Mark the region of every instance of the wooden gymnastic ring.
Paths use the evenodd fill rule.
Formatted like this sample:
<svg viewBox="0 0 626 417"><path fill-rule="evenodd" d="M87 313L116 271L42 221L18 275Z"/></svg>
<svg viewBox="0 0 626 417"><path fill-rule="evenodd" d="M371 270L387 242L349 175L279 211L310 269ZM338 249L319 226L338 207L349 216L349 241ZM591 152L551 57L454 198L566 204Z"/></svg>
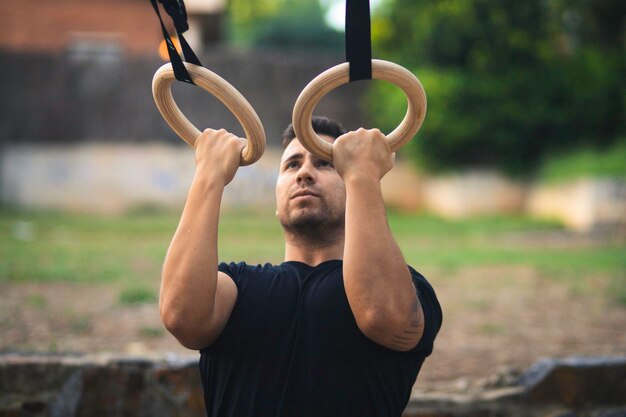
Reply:
<svg viewBox="0 0 626 417"><path fill-rule="evenodd" d="M219 100L233 113L243 128L247 139L247 145L242 149L240 166L249 165L257 161L264 154L266 140L265 133L261 121L252 107L244 97L231 85L218 75L203 67L188 63L184 63L195 84L209 92ZM195 141L202 134L183 114L174 101L171 90L171 85L175 78L171 63L167 63L160 67L154 75L152 85L153 96L160 113L172 129L186 142L195 149Z"/></svg>
<svg viewBox="0 0 626 417"><path fill-rule="evenodd" d="M337 87L349 82L349 63L346 62L331 68L314 78L301 92L295 104L292 117L292 122L296 136L307 150L325 160L332 160L332 144L320 138L313 129L311 123L313 112L320 99ZM391 150L396 151L414 136L421 126L426 114L426 95L420 82L410 71L394 63L382 60L372 59L372 78L391 82L401 88L407 97L407 111L400 125L387 136Z"/></svg>

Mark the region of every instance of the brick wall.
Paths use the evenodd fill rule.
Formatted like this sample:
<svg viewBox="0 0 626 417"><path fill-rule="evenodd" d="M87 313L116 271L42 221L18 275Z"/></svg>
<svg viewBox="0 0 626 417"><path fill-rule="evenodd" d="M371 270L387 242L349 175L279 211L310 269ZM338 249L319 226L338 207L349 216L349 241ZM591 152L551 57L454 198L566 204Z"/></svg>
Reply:
<svg viewBox="0 0 626 417"><path fill-rule="evenodd" d="M0 39L0 49L11 50L56 52L61 51L79 35L96 37L103 36L118 40L126 50L132 53L151 54L155 55L161 38L160 28L148 0L25 0L13 1L5 0L0 3L0 16L2 16L3 30Z"/></svg>

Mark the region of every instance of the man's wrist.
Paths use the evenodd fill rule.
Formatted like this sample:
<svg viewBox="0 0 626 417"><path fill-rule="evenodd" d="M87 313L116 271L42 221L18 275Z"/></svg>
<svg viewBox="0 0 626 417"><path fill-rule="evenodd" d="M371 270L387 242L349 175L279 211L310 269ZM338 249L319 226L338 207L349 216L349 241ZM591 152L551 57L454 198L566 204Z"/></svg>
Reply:
<svg viewBox="0 0 626 417"><path fill-rule="evenodd" d="M224 178L213 170L209 168L203 168L199 165L196 169L194 177L194 182L199 184L203 186L203 188L222 188L222 189L226 186L226 182Z"/></svg>
<svg viewBox="0 0 626 417"><path fill-rule="evenodd" d="M343 179L347 189L358 187L365 187L369 188L374 187L380 187L380 180L377 176L370 172L354 172L344 175Z"/></svg>

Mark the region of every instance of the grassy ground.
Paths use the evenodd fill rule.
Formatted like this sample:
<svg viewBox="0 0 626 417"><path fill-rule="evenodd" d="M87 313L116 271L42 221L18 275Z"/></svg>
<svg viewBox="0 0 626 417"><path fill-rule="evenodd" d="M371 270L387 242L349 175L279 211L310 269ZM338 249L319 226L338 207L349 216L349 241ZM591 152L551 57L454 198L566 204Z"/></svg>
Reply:
<svg viewBox="0 0 626 417"><path fill-rule="evenodd" d="M58 281L102 283L114 282L123 284L127 289L120 297L128 301L152 297L145 290L146 285L159 279L161 265L170 239L177 225L178 215L166 213L136 214L119 217L105 217L51 213L23 213L6 210L0 213L0 282L47 282ZM459 221L448 221L428 216L412 216L391 213L389 219L390 225L409 263L423 270L452 272L468 267L520 265L534 268L555 279L566 280L576 289L584 291L587 279L600 275L608 277L607 294L616 301L626 304L626 244L618 239L598 239L592 236L571 235L557 224L516 217L493 217ZM220 258L226 260L245 260L249 262L281 262L283 253L281 229L269 210L265 213L223 213L220 227Z"/></svg>
<svg viewBox="0 0 626 417"><path fill-rule="evenodd" d="M418 379L417 387L430 389L434 384L466 378L472 380L488 377L503 368L524 369L540 358L588 355L624 355L626 343L626 239L616 231L583 235L568 232L557 224L514 217L494 217L460 221L447 221L428 216L411 216L392 213L388 219L408 262L428 278L436 290L444 311L444 324L437 339L435 350ZM186 350L164 329L160 321L157 304L161 264L178 220L178 214L144 212L120 217L77 216L55 213L24 213L0 210L0 351L75 352L108 352L137 355L198 354ZM249 262L281 262L283 254L281 229L269 210L265 213L226 213L222 216L220 236L220 257L225 260L245 260Z"/></svg>

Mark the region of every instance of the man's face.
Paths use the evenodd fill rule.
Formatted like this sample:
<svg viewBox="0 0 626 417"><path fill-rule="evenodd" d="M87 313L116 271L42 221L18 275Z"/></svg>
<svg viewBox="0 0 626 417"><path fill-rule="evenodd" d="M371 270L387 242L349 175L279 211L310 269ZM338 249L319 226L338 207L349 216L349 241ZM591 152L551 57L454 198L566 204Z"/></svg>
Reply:
<svg viewBox="0 0 626 417"><path fill-rule="evenodd" d="M276 189L277 215L283 227L289 231L306 233L325 232L319 228L328 229L343 227L345 214L346 194L344 182L335 169L331 162L319 158L306 150L297 138L290 142L282 155ZM325 135L319 135L325 140L332 142L332 138Z"/></svg>

